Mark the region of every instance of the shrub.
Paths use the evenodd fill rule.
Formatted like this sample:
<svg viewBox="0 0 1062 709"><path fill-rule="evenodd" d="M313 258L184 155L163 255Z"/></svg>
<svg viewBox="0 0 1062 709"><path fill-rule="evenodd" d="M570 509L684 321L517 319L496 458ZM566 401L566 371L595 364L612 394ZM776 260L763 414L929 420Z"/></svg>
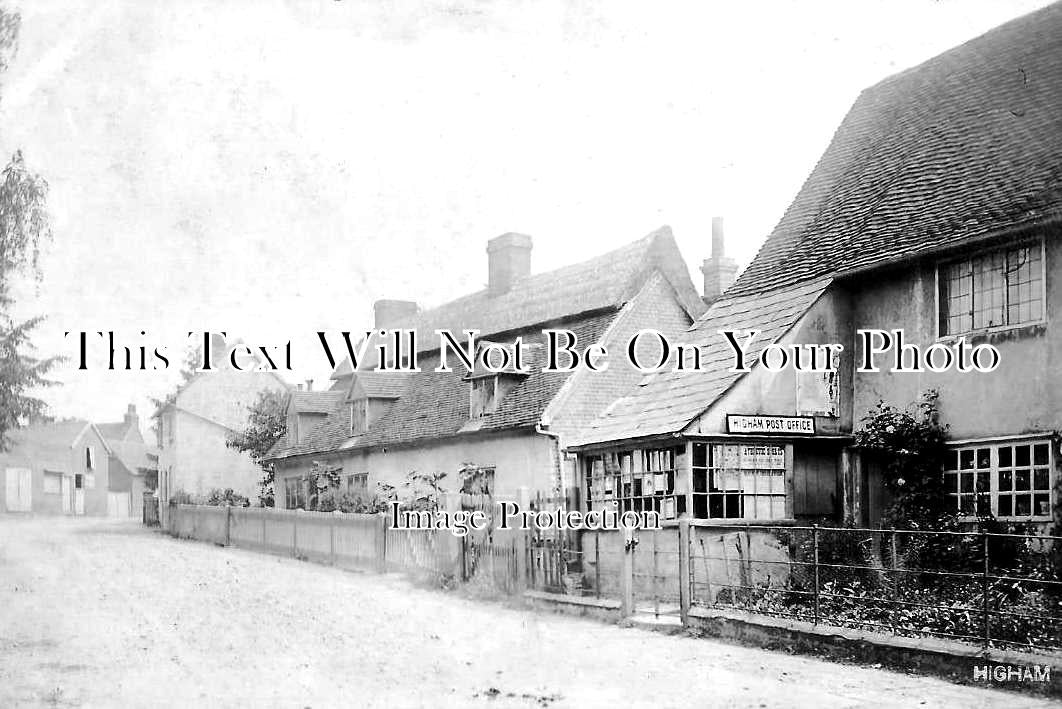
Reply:
<svg viewBox="0 0 1062 709"><path fill-rule="evenodd" d="M222 490L218 488L214 488L209 491L203 503L210 506L219 506L250 507L250 500L245 496L236 492L231 488L226 488Z"/></svg>

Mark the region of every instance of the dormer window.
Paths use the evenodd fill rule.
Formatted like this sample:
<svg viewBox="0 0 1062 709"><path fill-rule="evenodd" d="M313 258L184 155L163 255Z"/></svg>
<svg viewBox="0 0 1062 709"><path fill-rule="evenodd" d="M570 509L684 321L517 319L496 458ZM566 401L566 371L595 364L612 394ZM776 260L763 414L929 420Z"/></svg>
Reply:
<svg viewBox="0 0 1062 709"><path fill-rule="evenodd" d="M470 421L488 416L496 412L503 398L530 374L530 368L527 362L523 362L524 369L516 369L517 358L512 344L501 344L482 340L478 343L476 357L476 367L466 375L465 379L470 382ZM483 351L485 347L497 348L501 347L509 351L508 367L499 371L493 371L484 364L484 355ZM496 360L491 360L488 364L497 368L503 366ZM539 344L525 345L525 349L538 350Z"/></svg>
<svg viewBox="0 0 1062 709"><path fill-rule="evenodd" d="M477 377L471 380L470 418L474 419L486 416L495 412L497 408L498 398L498 375Z"/></svg>
<svg viewBox="0 0 1062 709"><path fill-rule="evenodd" d="M361 398L350 401L350 434L355 435L366 432L368 426L368 398Z"/></svg>

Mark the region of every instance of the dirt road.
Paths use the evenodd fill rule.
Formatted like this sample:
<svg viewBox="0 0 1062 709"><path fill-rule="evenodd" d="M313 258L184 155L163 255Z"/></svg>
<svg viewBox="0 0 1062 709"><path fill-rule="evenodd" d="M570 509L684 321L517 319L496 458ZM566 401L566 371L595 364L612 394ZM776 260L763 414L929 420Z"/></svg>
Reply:
<svg viewBox="0 0 1062 709"><path fill-rule="evenodd" d="M1048 706L1047 702L1003 692L953 685L943 681L798 657L499 606L412 587L397 578L349 573L303 562L168 538L130 523L0 516L0 706L452 706L463 705L547 707L592 706L885 707L915 706L932 707Z"/></svg>

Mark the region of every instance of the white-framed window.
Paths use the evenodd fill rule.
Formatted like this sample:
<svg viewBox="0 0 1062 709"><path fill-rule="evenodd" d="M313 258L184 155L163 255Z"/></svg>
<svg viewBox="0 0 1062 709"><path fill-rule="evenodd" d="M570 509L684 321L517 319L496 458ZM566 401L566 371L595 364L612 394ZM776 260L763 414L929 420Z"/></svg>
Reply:
<svg viewBox="0 0 1062 709"><path fill-rule="evenodd" d="M1044 243L1042 239L983 252L970 257L941 263L938 267L938 295L939 335L944 336L1011 327L1040 322L1045 319L1045 274Z"/></svg>
<svg viewBox="0 0 1062 709"><path fill-rule="evenodd" d="M767 520L785 518L787 502L785 448L776 442L749 442L738 443L714 443L694 442L692 448L693 492L693 517L704 519Z"/></svg>
<svg viewBox="0 0 1062 709"><path fill-rule="evenodd" d="M45 471L43 477L43 492L46 494L60 494L62 490L62 473L58 473Z"/></svg>
<svg viewBox="0 0 1062 709"><path fill-rule="evenodd" d="M952 447L945 460L944 477L947 494L954 504L954 509L967 516L990 514L1000 519L1012 521L1042 521L1051 519L1053 502L1054 460L1052 441L1044 439L965 444Z"/></svg>
<svg viewBox="0 0 1062 709"><path fill-rule="evenodd" d="M365 498L368 493L368 473L354 473L346 476L346 493L355 496Z"/></svg>
<svg viewBox="0 0 1062 709"><path fill-rule="evenodd" d="M285 509L295 509L304 508L306 504L306 491L304 483L301 477L290 477L284 479L284 487Z"/></svg>
<svg viewBox="0 0 1062 709"><path fill-rule="evenodd" d="M95 450L93 446L87 446L85 449L85 465L87 470L94 470L96 461Z"/></svg>

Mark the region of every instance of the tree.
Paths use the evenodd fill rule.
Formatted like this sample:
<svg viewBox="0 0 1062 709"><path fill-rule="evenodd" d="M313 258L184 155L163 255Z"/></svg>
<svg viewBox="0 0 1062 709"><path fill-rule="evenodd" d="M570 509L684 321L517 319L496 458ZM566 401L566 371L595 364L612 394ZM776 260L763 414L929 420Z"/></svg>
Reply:
<svg viewBox="0 0 1062 709"><path fill-rule="evenodd" d="M262 461L286 430L287 393L275 391L262 391L253 405L248 407L249 414L247 427L242 431L231 434L225 444L229 447L250 454L251 458L263 468L263 476L259 484L260 491L259 500L263 506L275 506L274 487L274 467Z"/></svg>
<svg viewBox="0 0 1062 709"><path fill-rule="evenodd" d="M0 450L7 449L9 432L26 422L41 415L45 408L45 403L31 394L34 390L52 383L44 378L59 359L53 358L39 359L32 354L30 335L43 319L38 316L19 322L12 315L13 298L11 294L14 278L28 274L39 281L41 277L39 262L42 247L52 237L46 208L48 184L45 179L27 168L21 151L16 151L10 162L0 175ZM20 14L0 8L0 72L5 71L16 49L20 22Z"/></svg>

